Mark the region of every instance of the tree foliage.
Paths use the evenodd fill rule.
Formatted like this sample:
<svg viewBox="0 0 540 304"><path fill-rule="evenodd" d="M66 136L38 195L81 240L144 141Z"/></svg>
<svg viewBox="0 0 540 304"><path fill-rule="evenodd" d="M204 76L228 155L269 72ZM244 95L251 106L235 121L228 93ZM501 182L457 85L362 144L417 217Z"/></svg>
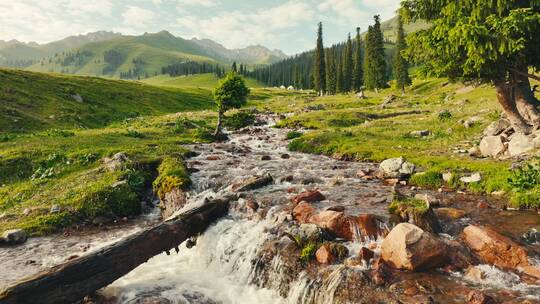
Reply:
<svg viewBox="0 0 540 304"><path fill-rule="evenodd" d="M354 57L353 61L354 65L353 72L353 90L358 93L361 89L363 84L363 78L362 55L362 45L360 31L359 26L356 30L356 36L354 46Z"/></svg>
<svg viewBox="0 0 540 304"><path fill-rule="evenodd" d="M384 49L384 40L380 22L380 18L377 14L374 18L375 24L369 27L366 40L364 80L365 87L369 89L378 89L387 87L388 76L387 75L387 67Z"/></svg>
<svg viewBox="0 0 540 304"><path fill-rule="evenodd" d="M216 137L221 134L221 127L223 119L223 114L227 111L234 108L239 108L245 104L250 91L246 85L244 79L235 72L231 70L220 83L218 87L213 91L214 99L218 108L218 120L215 133Z"/></svg>
<svg viewBox="0 0 540 304"><path fill-rule="evenodd" d="M406 86L410 85L412 82L409 75L408 70L409 66L408 62L404 57L403 53L406 48L405 33L403 27L403 22L401 16L402 15L398 15L398 21L396 46L393 64L393 68L394 76L396 83L396 88L400 89L404 91Z"/></svg>
<svg viewBox="0 0 540 304"><path fill-rule="evenodd" d="M322 95L326 90L326 85L325 52L323 42L323 36L322 38L323 32L322 23L320 22L318 26L316 47L314 55L314 69L313 73L314 83L314 87L317 92Z"/></svg>

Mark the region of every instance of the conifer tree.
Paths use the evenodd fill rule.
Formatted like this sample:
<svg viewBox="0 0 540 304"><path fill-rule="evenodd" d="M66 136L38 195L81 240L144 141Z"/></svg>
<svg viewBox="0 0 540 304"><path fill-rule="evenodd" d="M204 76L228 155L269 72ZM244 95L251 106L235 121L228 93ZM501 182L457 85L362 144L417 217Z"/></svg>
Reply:
<svg viewBox="0 0 540 304"><path fill-rule="evenodd" d="M352 47L352 43L351 38L349 33L347 41L344 49L343 58L343 88L344 92L350 92L352 87L352 76L353 66Z"/></svg>
<svg viewBox="0 0 540 304"><path fill-rule="evenodd" d="M343 67L342 58L338 57L337 56L336 75L336 92L339 93L343 93L344 91L343 71Z"/></svg>
<svg viewBox="0 0 540 304"><path fill-rule="evenodd" d="M353 90L356 92L360 92L363 84L363 79L362 56L362 45L361 40L360 29L358 26L356 30L356 35L354 49L354 57L353 62L354 60L353 77Z"/></svg>
<svg viewBox="0 0 540 304"><path fill-rule="evenodd" d="M387 86L387 80L386 62L384 50L384 40L380 23L380 16L374 16L375 24L369 27L367 36L365 49L364 80L365 88L378 90L379 88L383 88Z"/></svg>
<svg viewBox="0 0 540 304"><path fill-rule="evenodd" d="M236 72L234 73L239 72L237 70L237 66L236 62L233 62L232 67L232 71Z"/></svg>
<svg viewBox="0 0 540 304"><path fill-rule="evenodd" d="M336 93L336 74L335 55L334 48L332 48L327 50L326 60L327 68L326 66L327 76L327 93L330 95L335 95Z"/></svg>
<svg viewBox="0 0 540 304"><path fill-rule="evenodd" d="M316 48L314 53L313 74L314 88L321 96L325 93L326 89L326 70L325 53L324 49L323 42L322 22L319 22L318 27Z"/></svg>
<svg viewBox="0 0 540 304"><path fill-rule="evenodd" d="M400 13L398 17L397 37L396 44L395 55L393 65L393 70L396 82L396 88L401 89L404 94L405 90L405 87L412 83L408 72L408 67L409 65L407 61L403 56L403 53L407 46L406 47L405 35L403 27L403 21Z"/></svg>

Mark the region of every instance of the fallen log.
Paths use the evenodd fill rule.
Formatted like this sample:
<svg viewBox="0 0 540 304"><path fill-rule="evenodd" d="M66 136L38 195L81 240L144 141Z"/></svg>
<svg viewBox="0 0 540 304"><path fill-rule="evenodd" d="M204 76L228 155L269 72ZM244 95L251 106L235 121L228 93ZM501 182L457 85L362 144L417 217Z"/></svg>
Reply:
<svg viewBox="0 0 540 304"><path fill-rule="evenodd" d="M56 304L71 303L81 300L87 295L114 282L154 256L164 252L168 252L174 248L178 252L178 246L188 238L203 232L210 224L228 212L230 197L213 200L201 206L184 212L153 227L134 234L92 253L51 268L28 278L22 280L4 289L0 294L0 304Z"/></svg>

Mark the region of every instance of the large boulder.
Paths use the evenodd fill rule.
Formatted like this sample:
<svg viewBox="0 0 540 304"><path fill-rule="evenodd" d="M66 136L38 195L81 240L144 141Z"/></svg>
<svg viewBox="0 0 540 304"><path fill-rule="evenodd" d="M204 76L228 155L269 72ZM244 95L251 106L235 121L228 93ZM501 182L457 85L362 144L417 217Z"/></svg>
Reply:
<svg viewBox="0 0 540 304"><path fill-rule="evenodd" d="M355 229L359 235L359 237L363 239L369 238L373 239L376 238L383 233L379 227L379 222L378 218L374 215L370 214L361 214L351 220L355 221L352 222Z"/></svg>
<svg viewBox="0 0 540 304"><path fill-rule="evenodd" d="M316 260L321 264L330 264L336 261L340 261L347 257L348 253L348 248L343 245L337 243L327 242L322 245L318 249L315 254Z"/></svg>
<svg viewBox="0 0 540 304"><path fill-rule="evenodd" d="M503 236L491 228L472 225L468 225L463 231L463 238L465 242L480 259L484 262L505 269L516 269L519 267L524 267L529 265L527 250L507 237Z"/></svg>
<svg viewBox="0 0 540 304"><path fill-rule="evenodd" d="M309 220L311 216L315 213L315 209L310 203L303 201L302 201L295 206L293 210L293 218L299 223L308 223Z"/></svg>
<svg viewBox="0 0 540 304"><path fill-rule="evenodd" d="M415 170L415 165L407 161L402 157L395 158L387 159L382 162L379 167L382 177L389 178L394 178L398 177L407 176L413 174Z"/></svg>
<svg viewBox="0 0 540 304"><path fill-rule="evenodd" d="M512 137L508 144L508 151L511 157L516 156L532 151L534 149L534 145L533 138L521 133L517 133L512 136Z"/></svg>
<svg viewBox="0 0 540 304"><path fill-rule="evenodd" d="M309 218L309 222L317 225L317 226L326 230L335 237L342 238L348 240L353 240L353 233L351 227L351 219L349 218L342 212L327 210L314 215Z"/></svg>
<svg viewBox="0 0 540 304"><path fill-rule="evenodd" d="M446 253L447 249L446 245L440 240L433 235L412 224L406 223L401 223L394 227L384 240L381 247L381 259L394 268L413 271L428 269L444 265L447 261L447 257Z"/></svg>
<svg viewBox="0 0 540 304"><path fill-rule="evenodd" d="M4 243L10 245L22 244L22 243L26 242L27 238L27 235L25 231L21 229L14 229L12 230L8 230L3 233L2 237L0 237L0 243Z"/></svg>
<svg viewBox="0 0 540 304"><path fill-rule="evenodd" d="M500 119L493 122L484 130L483 134L487 137L500 135L500 134L511 126L510 122L506 119Z"/></svg>
<svg viewBox="0 0 540 304"><path fill-rule="evenodd" d="M480 151L482 155L482 156L491 157L496 157L503 154L506 150L506 146L503 140L503 137L499 135L495 136L487 136L482 139L479 146Z"/></svg>

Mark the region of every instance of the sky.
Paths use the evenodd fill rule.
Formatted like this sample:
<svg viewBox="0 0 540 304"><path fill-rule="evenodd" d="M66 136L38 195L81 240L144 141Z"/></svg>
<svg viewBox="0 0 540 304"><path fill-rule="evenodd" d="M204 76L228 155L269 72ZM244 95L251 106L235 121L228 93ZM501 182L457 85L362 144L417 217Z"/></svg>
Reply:
<svg viewBox="0 0 540 304"><path fill-rule="evenodd" d="M15 39L26 42L33 41L40 43L55 41L69 36L101 30L113 31L131 35L167 30L173 34L188 39L194 37L212 39L229 48L239 48L251 45L263 45L272 49L279 49L288 54L293 54L313 48L315 43L316 27L319 21L323 21L325 45L343 41L349 32L353 34L358 25L364 30L372 23L373 15L380 14L383 21L392 17L399 6L400 0L275 0L271 1L253 0L0 0L0 40L8 40Z"/></svg>

